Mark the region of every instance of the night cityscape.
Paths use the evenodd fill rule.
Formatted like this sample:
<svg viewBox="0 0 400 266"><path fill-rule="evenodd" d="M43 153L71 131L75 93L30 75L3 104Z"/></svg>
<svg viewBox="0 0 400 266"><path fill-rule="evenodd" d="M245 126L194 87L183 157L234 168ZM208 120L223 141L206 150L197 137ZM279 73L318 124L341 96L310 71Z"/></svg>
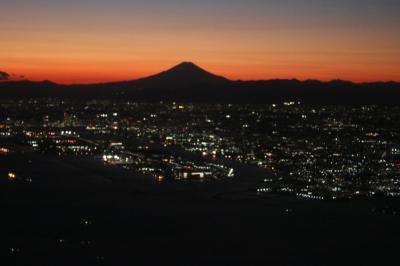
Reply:
<svg viewBox="0 0 400 266"><path fill-rule="evenodd" d="M136 0L132 1L71 0L7 1L1 2L0 82L0 265L10 266L31 265L119 265L230 266L275 265L280 266L397 265L400 231L400 40L399 0L302 1L227 1Z"/></svg>
<svg viewBox="0 0 400 266"><path fill-rule="evenodd" d="M28 150L40 154L83 157L103 162L107 166L120 167L154 178L159 181L205 180L234 177L234 169L228 166L235 162L269 170L270 175L247 189L257 192L285 193L315 199L337 200L358 197L400 197L400 111L398 107L370 106L351 107L347 106L315 106L303 105L299 102L287 102L263 105L201 104L114 102L104 100L79 103L54 99L3 102L1 106L2 120L0 135L4 141L1 152L6 155ZM189 160L185 152L191 155ZM13 176L9 181L15 181Z"/></svg>
<svg viewBox="0 0 400 266"><path fill-rule="evenodd" d="M137 213L123 214L123 208L132 211L130 201L134 201L148 214L159 209L151 205L165 197L170 201L178 201L178 210L183 211L179 201L195 200L195 204L232 206L257 208L261 212L277 213L283 217L275 218L280 222L286 215L309 216L328 224L329 215L319 213L321 208L333 215L344 215L341 211L351 205L351 212L362 212L373 220L388 220L396 225L400 215L400 147L399 136L400 114L398 106L315 106L292 102L258 105L253 104L157 103L143 103L94 100L87 102L52 99L1 101L0 147L2 204L9 218L25 217L26 213L15 214L16 209L37 209L29 204L42 205L42 197L54 197L57 192L56 202L64 208L79 205L74 215L83 215L70 222L83 224L64 224L60 220L44 231L49 235L43 238L34 231L29 234L29 241L43 241L37 250L27 247L25 233L17 232L6 241L10 246L10 259L18 265L26 255L44 256L40 248L50 247L55 256L81 256L85 263L107 263L106 257L111 257L109 263L117 259L98 243L104 240L98 231L118 223L127 223L125 215L136 217ZM16 230L27 221L2 220L3 226ZM98 208L104 207L122 220L110 221ZM126 192L123 205L119 198L97 195L101 193L112 194ZM168 218L197 219L197 215L178 214ZM55 212L59 219L72 214ZM308 208L317 208L316 214L307 213ZM97 219L101 224L87 231ZM159 263L141 258L140 263ZM32 223L39 227L45 226L39 220ZM46 202L45 209L56 207ZM71 235L64 230L78 230ZM157 222L147 217L156 227ZM194 225L200 221L190 221ZM157 197L150 200L146 197Z"/></svg>

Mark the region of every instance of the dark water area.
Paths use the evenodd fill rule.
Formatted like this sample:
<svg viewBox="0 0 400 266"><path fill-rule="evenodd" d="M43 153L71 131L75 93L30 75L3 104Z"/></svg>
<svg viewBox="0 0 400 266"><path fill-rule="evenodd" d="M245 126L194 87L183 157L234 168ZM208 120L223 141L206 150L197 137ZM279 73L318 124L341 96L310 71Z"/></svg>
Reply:
<svg viewBox="0 0 400 266"><path fill-rule="evenodd" d="M239 169L237 178L204 182L182 183L169 182L159 183L147 177L136 175L123 169L106 167L99 162L87 158L57 157L26 153L22 154L0 155L0 206L1 210L0 227L1 243L0 254L2 265L394 265L397 258L400 217L390 212L372 212L377 208L399 208L400 202L396 199L360 199L349 201L314 201L279 195L256 196L248 191L267 173L256 171L250 167ZM18 177L15 181L6 180L8 172L15 172Z"/></svg>

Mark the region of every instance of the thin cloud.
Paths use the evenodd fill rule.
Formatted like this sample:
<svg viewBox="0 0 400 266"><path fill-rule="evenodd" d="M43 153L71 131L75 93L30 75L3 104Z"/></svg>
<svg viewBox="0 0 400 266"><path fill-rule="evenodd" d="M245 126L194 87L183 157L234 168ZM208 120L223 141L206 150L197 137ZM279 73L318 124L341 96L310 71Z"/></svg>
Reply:
<svg viewBox="0 0 400 266"><path fill-rule="evenodd" d="M0 81L5 81L9 80L10 76L9 74L3 71L0 71Z"/></svg>

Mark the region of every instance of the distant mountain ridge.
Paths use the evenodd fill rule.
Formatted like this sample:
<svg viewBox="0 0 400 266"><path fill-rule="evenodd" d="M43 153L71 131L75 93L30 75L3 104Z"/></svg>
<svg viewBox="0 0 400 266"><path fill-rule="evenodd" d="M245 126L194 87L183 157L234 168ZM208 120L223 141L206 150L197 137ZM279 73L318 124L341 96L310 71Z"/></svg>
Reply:
<svg viewBox="0 0 400 266"><path fill-rule="evenodd" d="M98 98L107 99L122 99L136 101L179 101L202 102L263 103L270 103L278 101L292 100L312 103L353 104L364 103L375 104L398 104L400 100L400 82L385 82L355 83L347 81L337 80L326 82L315 80L300 81L295 79L283 79L248 81L234 81L211 73L190 62L184 62L158 74L136 80L94 84L87 84L65 85L54 83L50 81L37 82L27 81L8 81L0 83L0 99L40 98L47 97L83 99L82 100Z"/></svg>

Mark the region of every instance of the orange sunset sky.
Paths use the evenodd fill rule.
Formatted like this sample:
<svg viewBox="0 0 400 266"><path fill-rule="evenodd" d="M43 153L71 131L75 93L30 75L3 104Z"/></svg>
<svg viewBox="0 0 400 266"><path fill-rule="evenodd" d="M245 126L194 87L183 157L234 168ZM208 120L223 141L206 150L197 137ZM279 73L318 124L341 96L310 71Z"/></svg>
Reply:
<svg viewBox="0 0 400 266"><path fill-rule="evenodd" d="M73 0L69 1L47 0L30 1L26 0L6 0L1 3L0 34L0 70L12 74L11 79L50 80L62 83L87 83L134 79L159 72L183 61L191 61L212 72L234 79L259 79L288 78L329 80L334 79L344 79L359 82L365 81L400 80L400 1L383 0L379 1L326 1L304 0L264 1L256 0L242 1L232 0L200 1L129 1L125 0L107 1Z"/></svg>

